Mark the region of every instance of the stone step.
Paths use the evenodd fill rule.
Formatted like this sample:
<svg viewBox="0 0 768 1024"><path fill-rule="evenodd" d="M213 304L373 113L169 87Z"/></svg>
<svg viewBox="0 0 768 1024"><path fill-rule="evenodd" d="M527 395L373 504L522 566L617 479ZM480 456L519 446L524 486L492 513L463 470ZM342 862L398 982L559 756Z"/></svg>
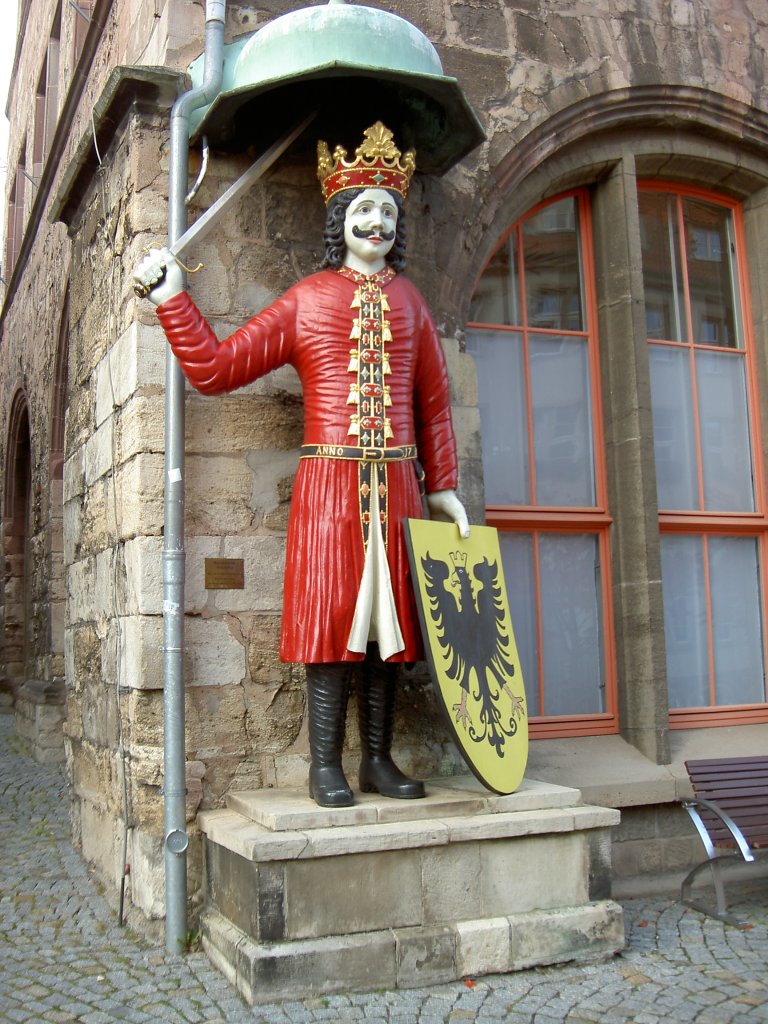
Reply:
<svg viewBox="0 0 768 1024"><path fill-rule="evenodd" d="M319 807L304 791L286 789L233 792L227 796L227 808L272 831L278 832L393 822L401 822L450 817L533 811L565 807L580 803L580 791L571 788L525 779L515 793L508 795L494 795L471 776L429 780L426 784L427 796L417 800L395 800L374 794L356 794L354 806L336 809Z"/></svg>
<svg viewBox="0 0 768 1024"><path fill-rule="evenodd" d="M530 811L502 812L493 815L477 814L418 820L380 822L308 828L304 830L274 831L236 812L227 809L203 812L198 816L199 825L208 840L253 863L289 860L301 860L382 851L444 846L455 843L569 832L610 827L620 823L619 811L587 805L577 805L571 807Z"/></svg>
<svg viewBox="0 0 768 1024"><path fill-rule="evenodd" d="M279 1000L304 998L340 992L421 987L494 973L505 973L531 967L571 962L588 963L607 958L624 948L624 928L621 907L607 899L577 906L457 922L441 927L407 927L290 942L260 943L249 937L213 908L206 910L202 924L203 947L211 960L251 1005Z"/></svg>

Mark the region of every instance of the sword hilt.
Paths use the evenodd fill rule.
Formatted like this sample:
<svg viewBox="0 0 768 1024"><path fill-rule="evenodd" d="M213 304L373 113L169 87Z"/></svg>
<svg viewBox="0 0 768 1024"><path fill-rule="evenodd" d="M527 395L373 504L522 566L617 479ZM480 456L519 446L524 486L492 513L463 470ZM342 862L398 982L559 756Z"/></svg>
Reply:
<svg viewBox="0 0 768 1024"><path fill-rule="evenodd" d="M146 298L154 288L160 284L165 279L165 269L162 274L152 285L138 284L134 284L134 293L140 298ZM196 273L205 267L201 261L195 268L187 267L175 253L173 257L182 269L189 274ZM146 248L142 251L148 253L150 249Z"/></svg>
<svg viewBox="0 0 768 1024"><path fill-rule="evenodd" d="M154 285L150 286L142 284L134 284L134 293L140 298L146 298L154 286L160 283L165 275L162 276Z"/></svg>

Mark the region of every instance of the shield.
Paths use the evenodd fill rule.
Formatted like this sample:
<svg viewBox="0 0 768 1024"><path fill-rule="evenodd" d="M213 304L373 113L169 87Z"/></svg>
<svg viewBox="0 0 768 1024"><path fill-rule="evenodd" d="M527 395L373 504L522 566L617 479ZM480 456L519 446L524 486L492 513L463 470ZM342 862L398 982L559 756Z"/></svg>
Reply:
<svg viewBox="0 0 768 1024"><path fill-rule="evenodd" d="M500 794L512 793L519 785L525 770L528 748L528 725L522 674L510 616L497 531L493 528L473 526L469 539L462 539L454 524L408 519L404 523L415 592L427 658L438 701L445 714L456 743L472 772L489 789Z"/></svg>

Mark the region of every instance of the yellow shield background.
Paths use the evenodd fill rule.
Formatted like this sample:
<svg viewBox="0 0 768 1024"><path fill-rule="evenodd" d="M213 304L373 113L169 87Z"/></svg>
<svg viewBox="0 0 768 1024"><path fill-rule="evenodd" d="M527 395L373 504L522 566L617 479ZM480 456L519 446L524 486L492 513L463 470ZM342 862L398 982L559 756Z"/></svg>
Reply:
<svg viewBox="0 0 768 1024"><path fill-rule="evenodd" d="M409 519L404 522L416 598L429 666L439 703L444 710L457 745L475 776L488 788L500 794L512 793L522 782L528 755L528 724L523 679L509 610L497 531L489 527L471 526L471 537L462 539L455 524Z"/></svg>

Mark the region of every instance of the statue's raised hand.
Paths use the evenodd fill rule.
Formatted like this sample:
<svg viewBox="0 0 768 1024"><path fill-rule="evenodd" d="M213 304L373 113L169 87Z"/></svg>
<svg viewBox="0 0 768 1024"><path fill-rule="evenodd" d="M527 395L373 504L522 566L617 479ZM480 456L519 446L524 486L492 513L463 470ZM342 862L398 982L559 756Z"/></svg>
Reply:
<svg viewBox="0 0 768 1024"><path fill-rule="evenodd" d="M168 248L152 248L139 262L134 271L134 289L139 296L146 297L157 306L172 298L184 290L183 271Z"/></svg>

